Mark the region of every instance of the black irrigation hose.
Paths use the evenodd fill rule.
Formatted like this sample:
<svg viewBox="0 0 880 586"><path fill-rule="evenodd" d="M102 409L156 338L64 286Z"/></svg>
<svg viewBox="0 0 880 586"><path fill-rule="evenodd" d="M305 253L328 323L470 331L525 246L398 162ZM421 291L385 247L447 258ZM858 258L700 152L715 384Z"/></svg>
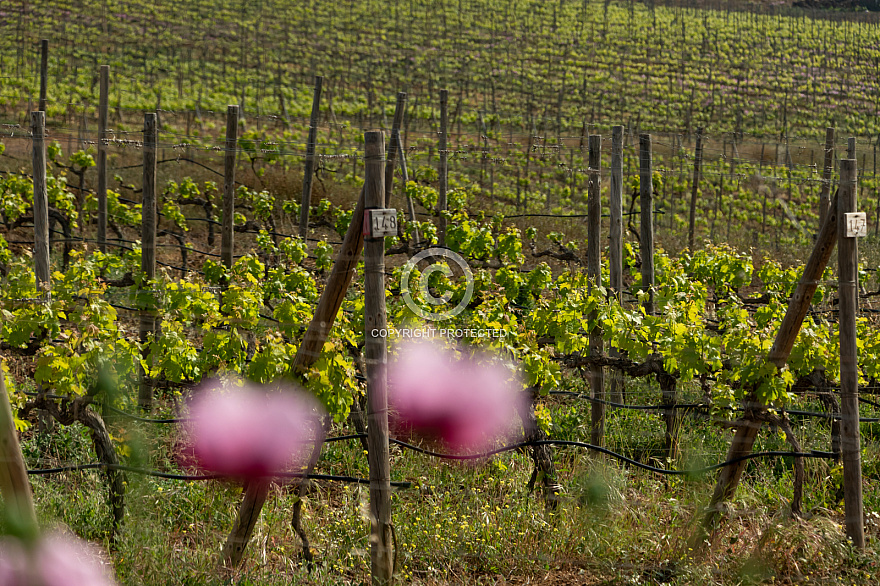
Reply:
<svg viewBox="0 0 880 586"><path fill-rule="evenodd" d="M522 442L479 454L471 455L461 455L445 454L423 449L396 439L389 439L390 443L427 455L443 459L464 460L470 460L481 459L504 452L516 450L525 447L539 445L552 445L580 447L603 453L642 469L656 473L672 475L693 475L707 472L746 460L765 457L798 457L832 459L838 457L832 452L824 452L820 451L802 452L775 451L757 452L701 468L688 470L671 470L659 468L642 463L606 448L582 442L562 440L542 440Z"/></svg>
<svg viewBox="0 0 880 586"><path fill-rule="evenodd" d="M592 398L580 393L564 391L550 391L551 395L575 396L592 402L599 403L616 408L643 411L653 410L658 411L664 411L668 409L708 409L709 406L701 404L648 405L631 405L618 403ZM111 405L107 405L108 409L120 415L133 420L147 423L170 424L188 422L188 418L148 419L121 410ZM829 419L842 420L842 415L836 414L797 410L786 410L785 412L791 415L814 417ZM326 443L352 439L358 439L366 436L362 434L353 434L324 439ZM860 423L873 423L880 422L880 418L868 417L859 417ZM860 398L861 401L880 407L878 404ZM411 446L393 439L389 441L406 446ZM740 407L726 409L732 411L743 411Z"/></svg>
<svg viewBox="0 0 880 586"><path fill-rule="evenodd" d="M880 408L880 403L875 402L864 398L862 397L858 397L859 402L861 402L872 406L878 408Z"/></svg>
<svg viewBox="0 0 880 586"><path fill-rule="evenodd" d="M635 466L652 472L669 475L694 475L708 472L746 460L767 457L797 457L827 459L834 459L838 456L832 452L827 452L814 450L810 452L799 452L777 451L756 452L743 456L701 468L686 470L669 470L650 466L598 446L581 442L558 440L540 440L528 443L535 445L555 445L581 447L604 453Z"/></svg>
<svg viewBox="0 0 880 586"><path fill-rule="evenodd" d="M32 469L27 471L29 475L47 475L64 472L97 469L106 469L124 471L163 479L187 481L202 481L226 478L226 476L216 474L190 475L176 474L144 469L130 466L99 463L74 465L43 469ZM309 474L308 479L333 481L369 485L371 480L348 476L317 474ZM278 478L303 478L304 474L294 473L278 473L270 476ZM391 485L397 488L411 488L412 482L391 481Z"/></svg>
<svg viewBox="0 0 880 586"><path fill-rule="evenodd" d="M391 437L388 442L425 455L442 459L461 460L473 460L482 459L502 453L536 445L551 445L580 447L603 453L642 469L660 474L681 475L693 475L707 472L746 460L765 457L801 457L810 458L833 459L837 457L835 453L815 450L808 452L775 451L757 452L701 468L688 470L671 470L659 468L642 463L623 455L605 448L582 442L563 440L538 440L522 442L502 447L491 451L470 455L463 455L449 454L431 451ZM367 434L353 434L348 436L341 436L325 441L364 438Z"/></svg>
<svg viewBox="0 0 880 586"><path fill-rule="evenodd" d="M365 434L352 434L348 435L330 437L325 439L323 443L327 443L357 439L365 438L368 436Z"/></svg>
<svg viewBox="0 0 880 586"><path fill-rule="evenodd" d="M835 453L814 450L810 452L771 451L757 452L701 468L686 470L664 469L648 465L608 449L583 442L563 440L542 440L522 442L479 454L467 455L444 454L427 450L399 440L389 439L392 443L419 453L443 459L460 460L476 460L529 446L544 445L579 447L588 449L608 455L641 469L655 473L667 475L695 475L709 472L746 460L768 457L795 457L825 459L833 459L837 457ZM56 473L94 469L109 469L130 472L165 479L187 481L201 481L225 478L225 476L216 474L196 475L187 475L168 473L122 465L115 465L99 463L92 463L53 468L27 470L30 475L47 475ZM323 480L362 484L369 484L370 480L347 476L312 474L308 478L318 480ZM279 473L271 476L281 478L302 478L303 474L291 473ZM413 485L409 482L391 481L391 485L397 488L409 488ZM349 436L341 436L330 440L359 439L366 434L353 434Z"/></svg>
<svg viewBox="0 0 880 586"><path fill-rule="evenodd" d="M792 410L786 410L786 413L794 415L823 418L827 419L842 420L843 416L839 414L808 411ZM859 417L859 423L875 423L880 422L880 418L874 417Z"/></svg>

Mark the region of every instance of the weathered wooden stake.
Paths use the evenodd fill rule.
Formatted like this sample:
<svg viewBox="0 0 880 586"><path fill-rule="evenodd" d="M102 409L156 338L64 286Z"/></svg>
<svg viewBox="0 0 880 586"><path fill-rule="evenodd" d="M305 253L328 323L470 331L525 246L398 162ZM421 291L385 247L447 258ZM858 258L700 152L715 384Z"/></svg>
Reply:
<svg viewBox="0 0 880 586"><path fill-rule="evenodd" d="M447 136L448 118L448 90L444 89L440 91L440 117L439 150L440 162L439 166L438 213L440 216L438 222L438 238L440 247L445 246L446 242L447 221L443 213L447 210L448 204L447 200L448 170L448 154L447 150L448 146Z"/></svg>
<svg viewBox="0 0 880 586"><path fill-rule="evenodd" d="M386 339L379 334L386 327L384 241L384 237L364 241L365 272L365 306L364 310L365 342L364 353L367 371L368 460L370 473L371 551L371 571L373 584L382 585L390 584L393 570L390 495L390 474L387 405L386 370ZM364 198L366 208L384 208L385 192L383 168L384 160L384 134L380 131L365 132L365 175Z"/></svg>
<svg viewBox="0 0 880 586"><path fill-rule="evenodd" d="M325 342L332 328L353 276L361 253L363 242L364 192L362 189L341 247L302 342L297 350L292 366L292 371L298 376L303 377L310 366L319 358ZM236 520L221 554L221 561L227 567L235 567L240 563L247 545L268 495L271 479L262 479L248 483Z"/></svg>
<svg viewBox="0 0 880 586"><path fill-rule="evenodd" d="M703 127L698 127L697 132L695 150L693 182L689 212L688 247L689 251L693 254L695 247L695 226L697 198L701 173L703 145Z"/></svg>
<svg viewBox="0 0 880 586"><path fill-rule="evenodd" d="M833 127L826 127L822 181L819 202L819 226L824 225L828 210L834 163L834 152L835 130Z"/></svg>
<svg viewBox="0 0 880 586"><path fill-rule="evenodd" d="M652 143L651 134L641 134L639 137L640 159L640 243L642 290L649 293L644 306L646 311L650 316L654 311L653 293L654 279L654 255L653 194Z"/></svg>
<svg viewBox="0 0 880 586"><path fill-rule="evenodd" d="M3 371L4 365L0 359L0 491L6 508L17 517L16 522L27 524L35 531L37 527L37 521L35 512L31 487L28 478L27 471L19 444L9 397L7 393Z"/></svg>
<svg viewBox="0 0 880 586"><path fill-rule="evenodd" d="M609 203L610 224L609 231L609 255L610 285L618 299L622 295L623 285L622 254L622 206L623 190L622 167L624 127L619 125L612 128L611 174L610 182Z"/></svg>
<svg viewBox="0 0 880 586"><path fill-rule="evenodd" d="M859 405L856 318L858 310L858 246L856 237L848 237L846 215L857 211L857 166L854 157L840 161L840 185L838 207L838 292L840 307L839 315L841 407L841 445L843 469L845 517L846 534L857 548L865 548L864 519L860 449ZM855 148L850 148L850 154L854 154Z"/></svg>
<svg viewBox="0 0 880 586"><path fill-rule="evenodd" d="M141 243L142 247L142 258L141 265L144 281L149 282L155 278L156 262L157 216L156 179L158 134L157 117L156 113L146 113L144 121L143 160L142 225ZM145 361L149 355L148 343L150 334L154 333L156 321L153 305L153 292L140 292L141 301L139 339L143 346L142 357ZM153 392L148 373L141 368L138 400L140 408L146 411L152 410Z"/></svg>
<svg viewBox="0 0 880 586"><path fill-rule="evenodd" d="M624 127L620 125L612 127L611 178L610 182L609 203L610 224L609 229L609 264L610 286L618 301L622 301L623 287L623 273L622 254L623 234L622 209L623 187L622 171ZM611 374L611 384L610 393L613 401L622 402L623 398L623 374L615 369ZM612 351L611 356L618 356L617 351Z"/></svg>
<svg viewBox="0 0 880 586"><path fill-rule="evenodd" d="M48 69L48 53L49 43L48 39L43 39L41 42L41 54L40 79L39 110L45 113L47 106Z"/></svg>
<svg viewBox="0 0 880 586"><path fill-rule="evenodd" d="M109 98L109 66L103 64L100 68L98 124L97 171L98 176L97 183L97 202L98 206L97 229L97 238L100 251L106 254L106 234L108 222L107 195L107 152L106 148Z"/></svg>
<svg viewBox="0 0 880 586"><path fill-rule="evenodd" d="M402 178L403 183L409 221L413 224L413 242L417 247L420 243L420 236L417 223L413 200L406 188L409 179L407 166L406 155L401 139L399 130L392 136L392 140L396 142L398 146L397 152L398 152L400 161Z"/></svg>
<svg viewBox="0 0 880 586"><path fill-rule="evenodd" d="M588 139L588 199L587 204L588 226L587 251L587 273L593 284L597 286L601 285L601 136L591 134ZM605 373L602 365L590 365L590 376L591 396L597 400L591 407L591 443L599 446L604 445L605 404L598 401L605 401ZM605 351L601 328L596 327L589 333L590 355L600 355ZM593 312L591 319L597 318L597 312Z"/></svg>
<svg viewBox="0 0 880 586"><path fill-rule="evenodd" d="M315 83L311 115L304 170L299 231L300 238L306 238L308 234L308 228L311 200L311 195L314 172L315 155L320 107L320 103L323 81L323 76L314 76Z"/></svg>
<svg viewBox="0 0 880 586"><path fill-rule="evenodd" d="M239 105L228 105L227 110L226 135L224 161L224 188L222 210L221 243L221 261L227 269L232 267L234 260L234 218L235 196L235 169L236 165L239 110Z"/></svg>
<svg viewBox="0 0 880 586"><path fill-rule="evenodd" d="M46 169L47 154L45 128L45 111L35 111L31 113L33 149L32 157L33 165L33 202L35 243L34 256L36 283L39 290L48 292L51 286L50 278L48 200Z"/></svg>
<svg viewBox="0 0 880 586"><path fill-rule="evenodd" d="M790 300L788 308L766 360L780 369L785 366L821 278L837 240L838 221L837 196L835 196L800 280ZM691 547L695 549L703 546L706 532L712 528L721 511L722 503L733 496L747 464L747 460L741 460L722 469L701 526L691 540ZM750 454L762 423L753 417L748 417L741 420L726 456L726 460L735 460ZM752 398L747 403L747 414L764 408Z"/></svg>
<svg viewBox="0 0 880 586"><path fill-rule="evenodd" d="M880 142L880 137L877 137L873 145L873 173L872 178L874 181L874 190L875 198L877 201L877 206L875 228L875 238L880 234L880 186L877 181L877 152L878 142Z"/></svg>
<svg viewBox="0 0 880 586"><path fill-rule="evenodd" d="M385 200L388 206L393 195L394 175L395 164L399 147L398 142L395 138L399 133L401 127L406 106L406 92L398 92L391 132L391 139L388 144L388 152L384 170L385 176Z"/></svg>

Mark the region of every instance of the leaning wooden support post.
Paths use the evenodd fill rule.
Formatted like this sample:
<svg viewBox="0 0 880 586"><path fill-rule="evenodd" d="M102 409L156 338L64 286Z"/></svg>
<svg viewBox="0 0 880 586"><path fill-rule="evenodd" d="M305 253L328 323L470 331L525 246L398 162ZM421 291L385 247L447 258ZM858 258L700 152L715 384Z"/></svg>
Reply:
<svg viewBox="0 0 880 586"><path fill-rule="evenodd" d="M301 238L306 239L308 234L312 187L315 165L315 156L318 126L318 120L320 113L320 103L323 81L323 76L315 76L315 81L308 139L306 147L306 156L304 169L299 228L299 234Z"/></svg>
<svg viewBox="0 0 880 586"><path fill-rule="evenodd" d="M587 205L588 227L587 250L587 272L593 286L601 286L601 135L590 135L588 141L588 198ZM604 445L605 404L601 402L605 400L605 374L603 365L590 365L590 384L592 397L597 400L591 405L591 443L600 446ZM603 355L604 345L601 328L597 326L590 331L589 344L591 355ZM598 312L594 311L589 319L594 320L598 318Z"/></svg>
<svg viewBox="0 0 880 586"><path fill-rule="evenodd" d="M641 134L639 138L640 166L640 244L642 289L647 295L644 305L647 315L654 314L653 290L655 277L654 270L654 255L653 196L652 139L650 134Z"/></svg>
<svg viewBox="0 0 880 586"><path fill-rule="evenodd" d="M838 220L837 199L835 195L806 266L801 278L789 302L788 307L766 361L780 369L785 366L821 278L837 241ZM708 531L712 529L722 509L722 504L733 496L747 464L747 460L741 460L721 469L709 506L706 510L702 523L691 539L691 547L695 549L702 546ZM741 420L727 453L726 460L734 460L750 455L762 423L753 415L764 407L751 394L746 401L746 416Z"/></svg>
<svg viewBox="0 0 880 586"><path fill-rule="evenodd" d="M695 233L696 211L697 201L702 164L703 144L703 128L698 126L697 130L694 161L694 167L693 180L690 205L689 210L688 249L693 254L695 247Z"/></svg>
<svg viewBox="0 0 880 586"><path fill-rule="evenodd" d="M348 228L334 264L302 342L297 350L291 369L299 377L304 377L308 369L319 358L325 342L332 328L356 269L363 245L364 190L359 197ZM267 498L271 479L249 481L236 520L221 553L221 563L227 567L235 567L240 563L263 506ZM298 487L298 495L301 496L307 480L303 480Z"/></svg>
<svg viewBox="0 0 880 586"><path fill-rule="evenodd" d="M439 172L439 186L438 193L437 212L439 216L438 223L438 240L441 247L446 246L446 241L447 221L445 215L448 205L447 199L448 177L448 138L447 134L448 122L448 90L444 89L440 91L440 120L439 143L439 154L440 160L438 172Z"/></svg>
<svg viewBox="0 0 880 586"><path fill-rule="evenodd" d="M239 105L228 105L227 110L226 133L224 161L224 187L222 207L221 248L221 261L226 268L231 268L234 261L234 219L235 197L235 170L236 164L239 111Z"/></svg>
<svg viewBox="0 0 880 586"><path fill-rule="evenodd" d="M40 74L40 85L39 104L38 109L45 113L47 106L48 72L48 57L49 43L48 39L42 39L40 45L41 51Z"/></svg>
<svg viewBox="0 0 880 586"><path fill-rule="evenodd" d="M370 540L372 581L374 585L390 585L393 570L392 563L392 539L390 497L390 472L388 431L386 373L386 339L380 334L386 327L385 288L384 237L366 239L364 243L365 275L365 299L364 316L365 338L364 354L366 363L367 389L367 432L370 491L371 536ZM365 209L385 207L385 192L383 168L385 150L383 133L379 131L365 132L365 178L364 193Z"/></svg>
<svg viewBox="0 0 880 586"><path fill-rule="evenodd" d="M143 290L143 286L152 287L151 281L155 278L156 264L157 214L156 179L158 133L157 129L157 115L153 113L146 113L144 123L143 156L142 230L141 238L142 252L141 266L143 283L139 296L140 315L139 340L142 345L142 358L145 362L149 356L149 336L155 331L156 319L154 309L154 296L152 292ZM149 378L149 373L140 366L140 380L138 400L141 409L148 411L152 409L153 399L153 390Z"/></svg>
<svg viewBox="0 0 880 586"><path fill-rule="evenodd" d="M391 132L391 138L387 146L388 151L385 164L384 173L385 193L384 197L386 202L390 202L393 195L394 175L395 165L397 160L398 142L395 138L399 133L402 124L406 106L406 92L398 92Z"/></svg>
<svg viewBox="0 0 880 586"><path fill-rule="evenodd" d="M611 174L610 182L609 207L610 222L609 227L609 265L610 287L618 301L622 301L623 291L623 227L622 214L623 186L623 149L624 127L619 125L612 128ZM618 371L611 371L610 392L612 400L618 402L623 402L623 396L624 382L622 373ZM620 356L616 350L612 350L611 356Z"/></svg>
<svg viewBox="0 0 880 586"><path fill-rule="evenodd" d="M865 548L864 519L860 449L859 405L856 319L858 310L858 248L856 235L850 233L857 220L850 221L846 215L857 212L857 175L856 160L852 158L840 161L840 184L838 208L838 272L840 377L841 391L841 444L842 454L846 535L857 548Z"/></svg>
<svg viewBox="0 0 880 586"><path fill-rule="evenodd" d="M36 532L37 520L34 507L32 492L14 424L14 419L4 377L4 363L0 359L0 494L8 511L14 512L17 522L28 525Z"/></svg>
<svg viewBox="0 0 880 586"><path fill-rule="evenodd" d="M97 237L99 249L102 253L106 253L107 249L106 242L106 234L108 222L107 195L107 136L109 93L109 66L103 64L100 68L98 122L97 169L97 207Z"/></svg>
<svg viewBox="0 0 880 586"><path fill-rule="evenodd" d="M819 226L823 226L828 212L834 162L834 152L835 130L833 127L827 127L824 149L823 171L821 188L819 202Z"/></svg>
<svg viewBox="0 0 880 586"><path fill-rule="evenodd" d="M49 235L48 200L46 169L47 153L45 127L45 111L33 111L31 115L33 177L33 203L35 244L34 253L35 273L37 288L42 292L48 292L50 288Z"/></svg>
<svg viewBox="0 0 880 586"><path fill-rule="evenodd" d="M409 193L406 186L409 180L407 167L406 154L401 139L399 130L392 136L392 140L398 144L397 150L400 162L402 181L404 188L405 198L408 218L413 227L412 230L413 244L418 247L420 243L420 236L415 212L413 199Z"/></svg>

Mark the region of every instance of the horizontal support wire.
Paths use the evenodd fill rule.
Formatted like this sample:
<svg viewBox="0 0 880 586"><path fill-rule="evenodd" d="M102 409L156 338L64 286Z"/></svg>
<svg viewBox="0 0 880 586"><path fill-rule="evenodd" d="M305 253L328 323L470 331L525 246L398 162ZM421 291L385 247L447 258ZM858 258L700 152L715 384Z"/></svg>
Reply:
<svg viewBox="0 0 880 586"><path fill-rule="evenodd" d="M27 474L40 476L73 471L79 471L99 469L113 470L133 473L162 479L186 481L203 481L223 479L228 477L223 475L211 474L190 475L169 473L124 465L100 463L82 464L40 469L28 469ZM369 485L369 479L346 476L318 474L305 475L297 473L275 473L270 477L287 479L306 478L313 480L320 480ZM412 482L392 481L391 485L397 488L411 489Z"/></svg>

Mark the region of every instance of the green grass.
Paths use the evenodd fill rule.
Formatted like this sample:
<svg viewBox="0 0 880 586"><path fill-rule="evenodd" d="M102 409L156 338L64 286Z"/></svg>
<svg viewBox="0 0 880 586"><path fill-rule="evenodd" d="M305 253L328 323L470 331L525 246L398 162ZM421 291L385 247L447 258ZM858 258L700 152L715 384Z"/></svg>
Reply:
<svg viewBox="0 0 880 586"><path fill-rule="evenodd" d="M456 583L495 583L497 579L576 575L588 583L646 583L705 584L756 583L764 580L867 584L878 576L880 525L877 513L869 513L869 548L861 554L848 547L841 528L842 506L833 498L842 477L829 460L806 460L805 519L794 521L787 516L792 490L792 463L781 459L750 462L741 486L708 553L693 557L685 545L697 514L708 501L714 482L714 474L686 477L661 476L623 466L610 458L571 448L556 449L556 465L564 493L558 510L547 510L539 494L525 489L532 467L527 455L513 452L472 464L442 462L392 447L392 479L413 481L413 489L395 491L392 500L400 580L423 584ZM219 551L234 520L241 488L226 482L179 482L129 475L125 526L111 548L106 488L97 472L78 472L33 480L41 523L65 523L78 534L108 547L121 584L363 584L369 578L368 491L362 486L319 482L305 498L304 522L317 564L309 573L300 561L300 543L290 524L295 495L292 485L273 488L240 568L232 573L218 569ZM687 416L681 428L682 455L674 462L662 462L656 454L662 445L662 424L656 416L610 409L607 424L607 441L610 448L655 465L683 468L721 460L728 438L707 421ZM92 459L88 438L76 427L59 427L49 436L28 432L22 445L30 466ZM552 399L547 402L554 419L553 437L589 441L589 405L583 402ZM327 444L317 471L366 477L366 457L357 441ZM152 466L173 465L174 428L125 427L130 437L140 434ZM880 449L869 431L864 439L865 509L870 512L880 508ZM794 427L805 448L827 449L828 428L809 420ZM776 434L764 430L755 450L789 449ZM651 401L652 392L646 385L631 384L631 402Z"/></svg>

